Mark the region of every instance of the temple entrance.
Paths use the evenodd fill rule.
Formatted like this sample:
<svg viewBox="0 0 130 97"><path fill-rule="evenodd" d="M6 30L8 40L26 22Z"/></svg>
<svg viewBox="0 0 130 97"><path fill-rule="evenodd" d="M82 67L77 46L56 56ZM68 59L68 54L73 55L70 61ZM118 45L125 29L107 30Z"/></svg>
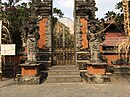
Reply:
<svg viewBox="0 0 130 97"><path fill-rule="evenodd" d="M67 18L60 18L56 23L54 27L53 36L53 52L54 50L53 55L53 64L56 65L70 65L74 64L74 23L71 19Z"/></svg>

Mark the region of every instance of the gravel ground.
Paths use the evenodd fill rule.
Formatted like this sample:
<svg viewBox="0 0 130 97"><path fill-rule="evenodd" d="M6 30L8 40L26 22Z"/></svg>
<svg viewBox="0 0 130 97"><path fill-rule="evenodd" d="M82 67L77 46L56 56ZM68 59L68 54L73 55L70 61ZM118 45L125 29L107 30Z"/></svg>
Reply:
<svg viewBox="0 0 130 97"><path fill-rule="evenodd" d="M0 97L130 97L130 83L129 83L125 81L119 83L115 83L99 84L89 84L86 82L85 81L80 83L61 83L63 84L55 83L43 83L39 85L16 85L16 82L13 81L13 79L4 79L4 81L0 82Z"/></svg>

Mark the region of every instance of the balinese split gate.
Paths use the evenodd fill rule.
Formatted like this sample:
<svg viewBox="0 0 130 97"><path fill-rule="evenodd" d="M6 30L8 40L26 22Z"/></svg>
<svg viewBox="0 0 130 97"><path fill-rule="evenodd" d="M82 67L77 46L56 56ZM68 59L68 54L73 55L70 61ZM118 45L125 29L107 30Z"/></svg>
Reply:
<svg viewBox="0 0 130 97"><path fill-rule="evenodd" d="M48 0L40 3L39 4L38 10L40 15L42 18L40 21L40 38L38 42L39 48L45 53L50 54L50 58L42 61L49 62L51 62L48 64L57 65L70 64L74 64L82 67L82 65L86 63L86 59L87 61L90 57L90 51L88 45L88 36L89 30L88 30L91 21L95 21L95 11L97 11L97 9L95 6L95 1L91 0L93 1L76 0L74 1L75 5L74 10L74 21L73 21L68 18L67 17L65 21L63 17L63 22L61 17L55 25L52 25L52 21L53 22L51 17L53 13L51 12L52 6L52 0ZM71 21L71 27L65 25L67 20ZM45 6L43 6L45 2L46 2ZM71 28L71 32L70 30Z"/></svg>
<svg viewBox="0 0 130 97"><path fill-rule="evenodd" d="M71 19L67 18L60 18L54 25L52 17L53 15L52 8L53 0L45 0L41 1L33 0L32 11L31 17L35 16L39 22L38 21L39 27L39 33L40 37L38 41L38 48L36 54L37 61L36 59L34 63L34 61L27 64L23 64L21 65L22 71L22 78L21 78L23 82L26 82L26 79L33 80L37 83L40 79L40 74L42 70L40 70L42 66L41 65L47 66L47 64L50 68L48 73L47 82L80 82L81 80L80 74L78 69L85 69L89 70L85 73L88 78L89 82L94 80L94 78L97 83L103 82L104 79L108 78L107 76L103 76L101 75L105 75L107 63L102 61L99 59L100 49L100 43L103 39L104 34L105 35L102 31L104 29L103 22L95 18L95 11L97 11L95 0L74 0L74 23ZM37 77L35 80L35 76Z"/></svg>
<svg viewBox="0 0 130 97"><path fill-rule="evenodd" d="M39 23L39 32L40 38L38 41L38 49L36 55L37 59L34 65L31 61L31 63L21 65L22 69L22 81L25 82L28 77L27 76L37 75L38 80L40 80L38 76L40 72L39 70L40 64L41 63L45 65L48 65L53 67L49 70L47 83L48 82L79 82L80 80L80 75L78 69L79 68L83 68L83 65L87 63L87 62L90 58L90 50L88 46L88 35L89 31L88 29L91 22L95 22L95 11L97 11L97 9L95 6L95 1L93 0L74 0L74 22L68 18L62 18L57 21L55 25L53 25L52 14L53 16L52 8L53 0L48 0L40 1L35 0L31 1L33 2L31 14L32 16L30 17L38 17ZM30 65L28 67L28 64L32 64ZM29 74L27 73L30 72Z"/></svg>

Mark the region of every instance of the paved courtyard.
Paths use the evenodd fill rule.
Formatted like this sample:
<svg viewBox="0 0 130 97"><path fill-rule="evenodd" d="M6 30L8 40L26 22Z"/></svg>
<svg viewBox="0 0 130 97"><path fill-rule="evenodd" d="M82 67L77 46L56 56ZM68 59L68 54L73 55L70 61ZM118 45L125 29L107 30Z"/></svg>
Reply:
<svg viewBox="0 0 130 97"><path fill-rule="evenodd" d="M16 83L12 80L14 79L4 79L4 81L0 82L0 97L130 97L130 83L124 83L126 82L120 83L116 83L98 84L89 84L84 81L85 82L77 83L65 83L61 84L55 83L43 83L39 85L16 85Z"/></svg>

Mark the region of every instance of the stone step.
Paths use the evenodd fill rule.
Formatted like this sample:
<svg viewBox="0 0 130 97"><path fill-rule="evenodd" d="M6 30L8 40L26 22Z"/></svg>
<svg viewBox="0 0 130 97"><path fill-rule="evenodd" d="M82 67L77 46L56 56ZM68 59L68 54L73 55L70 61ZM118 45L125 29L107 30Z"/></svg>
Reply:
<svg viewBox="0 0 130 97"><path fill-rule="evenodd" d="M46 83L60 83L73 82L81 82L81 77L78 75L68 75L56 76L52 75L54 76L48 76L47 81L46 79Z"/></svg>
<svg viewBox="0 0 130 97"><path fill-rule="evenodd" d="M51 67L50 70L75 70L76 69L77 71L77 67L74 65L58 65Z"/></svg>
<svg viewBox="0 0 130 97"><path fill-rule="evenodd" d="M114 76L130 76L130 73L128 72L115 72L111 75Z"/></svg>
<svg viewBox="0 0 130 97"><path fill-rule="evenodd" d="M77 65L55 65L57 66L53 66L49 69L48 76L46 82L49 83L59 83L74 82L80 82L81 80L80 74L77 67L75 66Z"/></svg>
<svg viewBox="0 0 130 97"><path fill-rule="evenodd" d="M48 75L79 75L79 71L77 70L50 70L48 73Z"/></svg>

